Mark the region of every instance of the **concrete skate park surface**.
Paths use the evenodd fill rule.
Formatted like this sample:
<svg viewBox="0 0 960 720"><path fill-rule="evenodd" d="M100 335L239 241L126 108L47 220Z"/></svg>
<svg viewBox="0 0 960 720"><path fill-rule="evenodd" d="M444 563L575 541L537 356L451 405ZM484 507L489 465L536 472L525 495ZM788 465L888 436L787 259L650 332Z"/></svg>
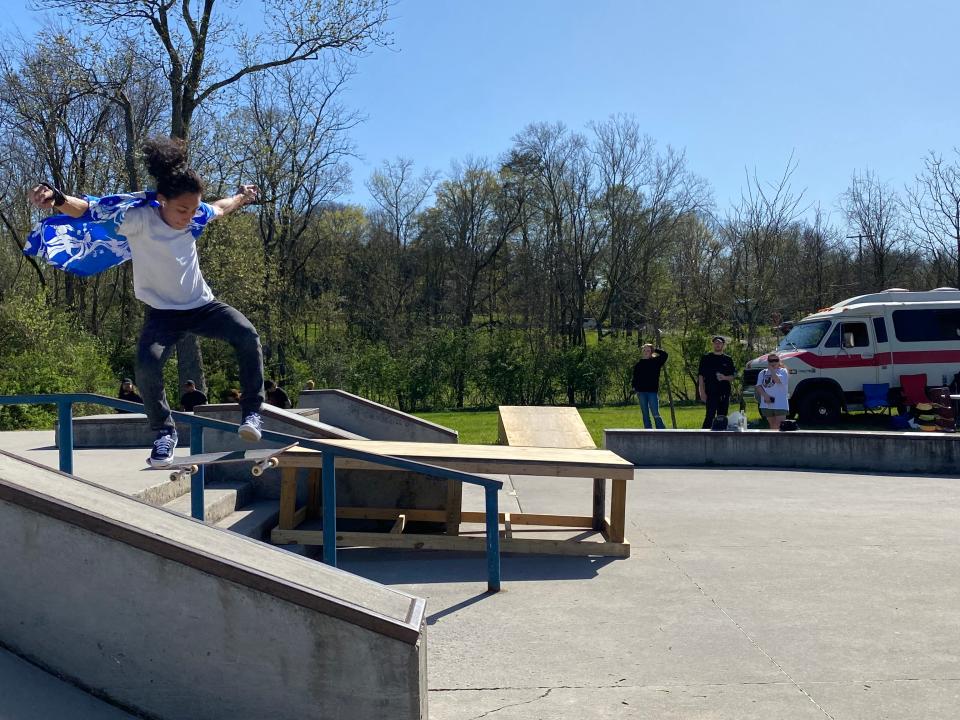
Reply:
<svg viewBox="0 0 960 720"><path fill-rule="evenodd" d="M529 556L503 556L503 593L484 594L485 560L482 555L378 550L340 550L340 568L427 599L429 720L526 719L574 720L620 718L768 720L819 718L874 720L954 719L960 715L960 522L960 482L956 478L815 472L767 469L639 469L627 497L627 535L633 545L630 559ZM550 478L497 476L506 482L500 498L501 512L577 512L590 500L590 483L558 483ZM78 450L75 462L76 473L101 484L125 483L143 467L144 450ZM0 448L56 467L52 433L0 433ZM464 488L464 509L482 510L482 496Z"/></svg>

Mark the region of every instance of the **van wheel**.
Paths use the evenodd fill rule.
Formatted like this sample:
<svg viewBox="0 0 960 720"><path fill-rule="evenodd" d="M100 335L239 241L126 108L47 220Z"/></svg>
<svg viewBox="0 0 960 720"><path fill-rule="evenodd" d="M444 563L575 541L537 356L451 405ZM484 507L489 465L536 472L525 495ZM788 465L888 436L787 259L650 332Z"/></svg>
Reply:
<svg viewBox="0 0 960 720"><path fill-rule="evenodd" d="M840 420L841 408L840 401L836 394L828 390L822 389L815 389L804 395L799 404L799 414L801 423L809 425L822 425L835 424Z"/></svg>

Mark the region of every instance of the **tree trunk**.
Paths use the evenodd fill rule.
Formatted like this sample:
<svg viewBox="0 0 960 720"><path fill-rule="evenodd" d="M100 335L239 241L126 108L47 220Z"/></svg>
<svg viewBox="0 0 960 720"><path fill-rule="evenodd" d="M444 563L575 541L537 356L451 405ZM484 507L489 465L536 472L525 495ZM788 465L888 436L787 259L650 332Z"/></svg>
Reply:
<svg viewBox="0 0 960 720"><path fill-rule="evenodd" d="M177 343L178 373L179 384L177 398L186 380L193 380L198 390L206 394L208 390L202 364L202 356L198 336L189 334Z"/></svg>

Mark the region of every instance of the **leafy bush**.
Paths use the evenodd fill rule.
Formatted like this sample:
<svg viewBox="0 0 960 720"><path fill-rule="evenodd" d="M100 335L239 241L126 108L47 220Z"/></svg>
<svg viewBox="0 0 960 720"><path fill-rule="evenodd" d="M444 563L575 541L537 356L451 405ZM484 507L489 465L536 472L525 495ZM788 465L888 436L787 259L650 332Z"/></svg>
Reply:
<svg viewBox="0 0 960 720"><path fill-rule="evenodd" d="M83 331L76 320L68 311L51 305L47 296L41 292L35 296L16 298L0 306L0 394L34 394L91 392L112 395L116 392L118 383L107 361L108 352L96 338ZM21 406L0 406L0 430L31 428L52 428L57 417L54 406L25 405ZM79 405L73 409L76 415L104 412L103 407Z"/></svg>

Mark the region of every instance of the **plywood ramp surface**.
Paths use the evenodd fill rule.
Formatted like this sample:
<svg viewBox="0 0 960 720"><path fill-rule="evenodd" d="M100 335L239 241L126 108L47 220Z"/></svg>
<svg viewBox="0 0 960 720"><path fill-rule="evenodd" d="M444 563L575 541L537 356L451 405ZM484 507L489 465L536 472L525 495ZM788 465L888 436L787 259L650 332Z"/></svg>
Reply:
<svg viewBox="0 0 960 720"><path fill-rule="evenodd" d="M596 446L576 407L534 406L499 406L499 440L500 445L569 448L595 448Z"/></svg>
<svg viewBox="0 0 960 720"><path fill-rule="evenodd" d="M465 471L481 473L549 475L633 479L634 465L610 451L601 449L577 449L542 447L516 447L438 443L421 443L386 441L325 440L324 442L337 447L405 458ZM300 466L320 466L321 453L303 448L294 448L281 456L281 464ZM355 467L368 465L360 461L338 458L337 467Z"/></svg>

